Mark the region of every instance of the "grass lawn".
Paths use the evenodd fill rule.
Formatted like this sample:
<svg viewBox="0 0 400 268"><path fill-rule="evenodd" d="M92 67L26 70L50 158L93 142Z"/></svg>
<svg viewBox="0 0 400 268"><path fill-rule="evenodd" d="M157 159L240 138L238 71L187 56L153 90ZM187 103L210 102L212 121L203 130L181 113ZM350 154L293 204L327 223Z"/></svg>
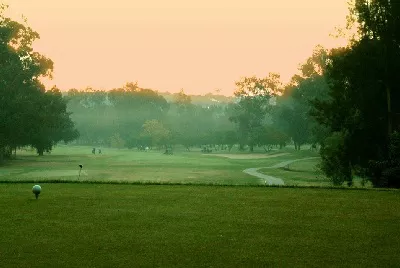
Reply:
<svg viewBox="0 0 400 268"><path fill-rule="evenodd" d="M277 188L249 187L196 186L140 185L71 184L42 184L42 193L38 201L31 192L32 184L3 183L0 187L0 267L7 267L205 267L398 267L400 260L400 234L398 230L400 221L400 191Z"/></svg>
<svg viewBox="0 0 400 268"><path fill-rule="evenodd" d="M206 155L198 151L189 152L177 151L172 155L163 155L161 151L139 152L135 150L121 149L122 150L103 148L103 155L91 155L91 148L86 146L57 146L51 154L39 158L34 152L18 151L17 159L0 168L0 181L51 180L77 180L79 171L78 165L82 163L83 167L79 180L98 181L159 182L237 185L256 185L263 184L262 180L244 173L244 168L270 166L287 160L305 157L310 155L309 151L296 152L290 148L282 151L272 151L267 154L259 152L254 154L231 152L222 151ZM246 159L233 159L226 157L219 157L223 155L250 157ZM250 158L253 156L267 156L270 158Z"/></svg>
<svg viewBox="0 0 400 268"><path fill-rule="evenodd" d="M309 186L330 186L332 185L328 178L326 178L322 172L316 167L319 163L320 159L308 159L289 164L288 166L282 168L266 169L260 169L259 172L273 176L283 179L286 185Z"/></svg>
<svg viewBox="0 0 400 268"><path fill-rule="evenodd" d="M260 169L259 172L283 179L285 185L302 186L316 186L327 187L332 186L331 182L323 173L318 167L319 162L320 164L320 159L316 158L312 159L307 159L292 163L282 168ZM369 182L365 182L363 183L361 178L354 176L353 181L355 187L364 188L372 188L372 184Z"/></svg>

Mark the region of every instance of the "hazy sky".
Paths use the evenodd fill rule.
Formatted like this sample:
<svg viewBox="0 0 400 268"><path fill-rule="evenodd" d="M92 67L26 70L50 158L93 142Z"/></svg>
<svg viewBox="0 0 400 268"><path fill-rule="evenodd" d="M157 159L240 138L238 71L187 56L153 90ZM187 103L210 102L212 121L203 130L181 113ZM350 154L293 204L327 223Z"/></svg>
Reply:
<svg viewBox="0 0 400 268"><path fill-rule="evenodd" d="M90 86L97 89L109 89L119 87L130 81L138 81L139 86L164 91L178 92L182 87L188 93L202 93L213 92L219 88L223 94L232 94L234 90L234 81L243 76L265 76L270 72L279 72L285 82L297 71L298 65L311 55L312 50L318 43L328 47L337 46L344 42L329 37L335 26L344 25L347 12L347 0L249 0L245 1L227 0L203 0L199 1L181 0L115 0L111 1L97 0L2 0L10 5L9 13L14 18L27 17L29 25L41 35L41 39L34 44L35 49L55 61L54 79L47 84L56 85L63 90Z"/></svg>

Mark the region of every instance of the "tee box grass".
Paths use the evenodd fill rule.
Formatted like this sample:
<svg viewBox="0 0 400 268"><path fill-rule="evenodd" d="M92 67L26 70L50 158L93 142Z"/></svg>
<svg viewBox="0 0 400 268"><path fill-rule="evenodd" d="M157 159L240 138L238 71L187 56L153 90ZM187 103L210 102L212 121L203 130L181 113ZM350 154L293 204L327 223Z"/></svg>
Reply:
<svg viewBox="0 0 400 268"><path fill-rule="evenodd" d="M400 221L400 198L399 191L353 190L226 186L202 186L75 184L64 183L60 184L42 183L42 192L38 200L33 197L30 184L2 183L0 189L0 227L2 231L0 238L0 266L5 267L307 267L397 267L400 262L400 242L398 228Z"/></svg>

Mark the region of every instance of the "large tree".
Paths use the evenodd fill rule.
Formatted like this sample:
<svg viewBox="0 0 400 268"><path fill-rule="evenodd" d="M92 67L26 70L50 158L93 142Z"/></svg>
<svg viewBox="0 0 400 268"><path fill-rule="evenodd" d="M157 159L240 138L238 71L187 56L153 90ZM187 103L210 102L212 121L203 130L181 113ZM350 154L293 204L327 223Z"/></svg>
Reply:
<svg viewBox="0 0 400 268"><path fill-rule="evenodd" d="M310 142L322 144L325 137L324 129L320 126L310 114L312 110L312 102L316 100L328 99L328 85L324 74L327 62L327 50L321 46L317 46L314 50L312 55L299 68L300 73L293 76L289 84L285 86L285 90L282 96L278 97L277 102L277 106L272 113L275 126L283 131L292 138L295 148L299 150L302 144Z"/></svg>
<svg viewBox="0 0 400 268"><path fill-rule="evenodd" d="M255 137L255 130L265 124L266 116L269 110L271 97L281 93L282 87L280 80L280 75L275 73L270 73L266 78L259 78L255 76L249 77L245 77L235 83L236 87L235 95L238 101L231 108L231 113L230 120L237 124L240 147L242 150L244 145L248 144L252 152L255 144L258 137L258 133Z"/></svg>
<svg viewBox="0 0 400 268"><path fill-rule="evenodd" d="M166 149L170 142L170 131L164 127L164 125L160 122L156 120L148 120L143 124L142 129L140 136L146 139L150 142L149 146L156 146L160 147L164 146Z"/></svg>
<svg viewBox="0 0 400 268"><path fill-rule="evenodd" d="M319 122L329 128L334 134L328 141L327 148L321 152L326 166L330 166L328 162L342 163L340 168L333 169L330 176L338 177L351 182L353 173L366 174L372 163L386 161L391 158L390 142L394 129L399 127L393 122L400 110L400 92L397 75L400 64L400 5L397 1L381 0L355 0L351 10L353 19L358 22L359 34L359 39L355 40L347 47L332 50L329 56L327 75L330 86L329 95L329 100L315 102L316 116ZM376 186L382 186L378 177L373 179ZM380 176L381 172L374 172L374 176ZM339 170L341 174L332 174ZM334 148L340 146L340 150ZM330 153L339 151L340 153Z"/></svg>
<svg viewBox="0 0 400 268"><path fill-rule="evenodd" d="M70 113L67 112L66 102L58 88L54 87L52 89L40 95L35 104L35 116L31 118L30 137L28 143L33 147L37 149L37 153L42 156L45 151L50 152L54 145L61 141L67 143L79 137L79 133L75 128L74 124L70 118Z"/></svg>
<svg viewBox="0 0 400 268"><path fill-rule="evenodd" d="M49 100L44 87L40 80L43 77L51 77L53 66L53 62L44 56L32 50L32 43L39 38L39 34L34 31L24 23L20 23L4 16L5 5L0 5L0 113L0 161L12 149L21 146L29 145L36 146L33 136L38 136L42 128L48 127L49 131L49 136L42 137L54 142L58 139L52 131L58 132L58 136L62 132L61 125L67 128L71 127L69 117L58 118L60 121L57 129L49 127L49 122L40 119L43 114L54 112L51 105L42 106L44 103ZM37 113L38 108L43 109L42 113ZM63 99L57 99L65 104ZM40 127L37 125L40 121Z"/></svg>

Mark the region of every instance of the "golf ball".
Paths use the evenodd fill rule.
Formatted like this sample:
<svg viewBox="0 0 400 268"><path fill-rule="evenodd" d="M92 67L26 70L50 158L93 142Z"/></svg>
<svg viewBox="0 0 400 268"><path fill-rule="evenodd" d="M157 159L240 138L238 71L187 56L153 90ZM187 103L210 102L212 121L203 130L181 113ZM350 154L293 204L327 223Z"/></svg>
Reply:
<svg viewBox="0 0 400 268"><path fill-rule="evenodd" d="M32 192L35 194L40 194L41 190L41 186L39 185L35 185L34 187L33 185Z"/></svg>

